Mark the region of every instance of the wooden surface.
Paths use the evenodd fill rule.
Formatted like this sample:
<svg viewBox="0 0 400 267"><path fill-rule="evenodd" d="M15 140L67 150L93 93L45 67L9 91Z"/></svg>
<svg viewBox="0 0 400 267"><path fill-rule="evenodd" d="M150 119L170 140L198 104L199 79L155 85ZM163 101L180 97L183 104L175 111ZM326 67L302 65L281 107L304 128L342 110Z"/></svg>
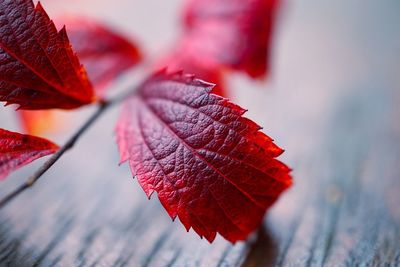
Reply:
<svg viewBox="0 0 400 267"><path fill-rule="evenodd" d="M253 83L235 75L229 81L234 90L233 99L250 110L248 116L256 120L286 151L283 158L293 169L295 184L279 201L267 215L263 227L246 242L240 242L233 246L219 237L211 245L191 231L187 233L179 221L172 223L155 196L150 202L130 174L127 166L118 166L118 155L112 132L119 109L113 109L92 128L80 141L34 188L0 211L0 266L345 266L400 266L400 42L400 5L395 1L364 1L363 8L345 1L289 1L282 16L275 47L274 66L269 83ZM169 1L140 1L148 4L133 3L121 1L122 11L139 6L131 16L144 18L143 11L156 5L160 12L173 9ZM15 173L0 185L0 194L7 192L23 181L41 163L38 162ZM50 136L61 143L92 110L83 110L64 120L67 125L61 134ZM118 7L99 3L94 11L85 6L82 10L102 15L108 7L111 19L128 29L124 22L116 20ZM1 109L0 128L17 129L12 112ZM156 37L143 31L145 42L153 42ZM160 21L150 23L150 29L163 26L160 14ZM119 16L125 19L129 16L125 12ZM172 37L162 33L165 40Z"/></svg>

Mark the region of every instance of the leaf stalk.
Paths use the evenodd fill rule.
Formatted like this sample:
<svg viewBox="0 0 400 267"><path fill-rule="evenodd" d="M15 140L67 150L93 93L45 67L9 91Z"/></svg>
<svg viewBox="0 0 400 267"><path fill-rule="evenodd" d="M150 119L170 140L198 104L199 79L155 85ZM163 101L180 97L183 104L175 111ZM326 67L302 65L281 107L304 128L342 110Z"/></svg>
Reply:
<svg viewBox="0 0 400 267"><path fill-rule="evenodd" d="M83 134L107 111L109 107L122 101L132 93L132 91L130 91L121 95L112 100L99 102L97 110L90 116L78 130L74 133L60 149L54 154L31 176L21 185L13 191L8 194L4 197L0 199L0 210L22 193L33 186L64 154L68 151L73 148L76 143Z"/></svg>

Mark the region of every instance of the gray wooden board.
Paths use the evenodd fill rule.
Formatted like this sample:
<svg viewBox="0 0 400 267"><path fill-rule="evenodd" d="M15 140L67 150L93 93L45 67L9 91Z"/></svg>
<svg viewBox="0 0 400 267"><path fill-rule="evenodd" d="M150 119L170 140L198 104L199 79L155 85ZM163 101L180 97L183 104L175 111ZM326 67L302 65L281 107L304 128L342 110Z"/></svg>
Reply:
<svg viewBox="0 0 400 267"><path fill-rule="evenodd" d="M282 159L293 168L294 185L267 214L263 226L245 242L240 242L233 246L219 236L212 245L201 239L191 230L188 234L179 221L172 222L158 201L156 195L149 201L125 165L118 166L119 157L112 132L118 113L117 107L110 111L87 132L72 151L53 167L34 188L22 195L0 212L0 266L271 266L400 266L400 60L399 5L393 1L366 1L361 13L358 5L347 4L344 0L329 4L309 0L303 1L288 1L276 39L273 70L268 84L250 82L242 77L232 76L228 82L234 89L233 98L250 110L248 116L256 120L286 151ZM18 185L43 161L39 161L11 175L0 187L1 196ZM51 137L60 143L93 111L89 108L74 114L63 133ZM1 127L16 129L12 112L4 110L0 114ZM141 1L148 3L139 5L161 5L159 1ZM145 39L150 42L152 37L143 32ZM140 8L135 14L143 19ZM103 10L108 5L98 4ZM120 1L127 7L129 1Z"/></svg>

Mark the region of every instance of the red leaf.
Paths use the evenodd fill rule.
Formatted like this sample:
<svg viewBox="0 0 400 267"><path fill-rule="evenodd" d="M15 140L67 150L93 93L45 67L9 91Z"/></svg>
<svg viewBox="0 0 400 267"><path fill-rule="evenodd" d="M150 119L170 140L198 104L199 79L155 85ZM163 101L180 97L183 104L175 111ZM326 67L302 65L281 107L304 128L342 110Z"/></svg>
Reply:
<svg viewBox="0 0 400 267"><path fill-rule="evenodd" d="M240 0L190 0L186 8L185 19L187 30L185 37L186 47L190 47L192 51L196 51L198 57L209 65L219 65L245 71L251 76L255 78L265 76L267 71L269 48L274 16L279 0L250 0L246 1Z"/></svg>
<svg viewBox="0 0 400 267"><path fill-rule="evenodd" d="M72 109L90 103L94 100L93 91L84 69L80 64L70 45L66 32L64 27L58 33L55 26L39 3L36 8L31 0L0 0L0 101L4 101L8 104L19 104L21 109L42 109L55 108Z"/></svg>
<svg viewBox="0 0 400 267"><path fill-rule="evenodd" d="M226 96L226 92L224 84L223 73L219 68L214 68L208 65L203 65L203 62L199 61L197 56L190 53L191 52L190 48L178 45L177 48L172 51L171 54L166 57L156 64L156 69L160 69L167 68L171 72L176 72L184 70L185 73L190 73L203 80L211 82L216 85L213 88L212 93L222 96Z"/></svg>
<svg viewBox="0 0 400 267"><path fill-rule="evenodd" d="M86 67L89 76L95 88L97 96L103 97L106 86L125 71L134 66L139 62L141 58L140 53L137 47L122 36L112 31L112 30L101 24L82 18L65 17L58 20L59 23L63 21L66 25L71 42L81 61ZM53 111L19 111L19 115L22 125L27 133L39 135L46 131L53 130L56 126Z"/></svg>
<svg viewBox="0 0 400 267"><path fill-rule="evenodd" d="M44 133L49 132L56 129L60 121L60 118L55 119L55 114L53 110L33 110L35 111L27 110L18 110L17 113L19 117L21 125L24 130L24 132L29 134L36 135L41 135Z"/></svg>
<svg viewBox="0 0 400 267"><path fill-rule="evenodd" d="M41 138L28 135L23 135L18 133L7 131L3 129L0 129L0 179L3 179L11 172L26 165L31 162L37 159L56 152L58 150L58 146L47 140Z"/></svg>
<svg viewBox="0 0 400 267"><path fill-rule="evenodd" d="M111 29L99 23L83 18L70 18L63 18L59 21L65 23L72 45L87 70L89 76L96 90L98 95L102 95L106 86L113 80L126 71L137 64L141 59L140 51L136 45L123 36L115 32Z"/></svg>
<svg viewBox="0 0 400 267"><path fill-rule="evenodd" d="M156 191L161 202L173 219L177 216L188 230L192 227L199 235L212 242L218 233L231 242L244 239L261 224L265 212L276 200L281 193L291 185L290 171L288 167L276 159L283 151L273 143L272 139L259 131L260 127L249 119L241 117L246 111L223 98L210 93L213 86L192 77L179 74L167 75L162 73L153 77L143 84L136 95L127 100L116 130L122 162L129 160L131 169L148 196Z"/></svg>
<svg viewBox="0 0 400 267"><path fill-rule="evenodd" d="M185 14L185 20L186 28L181 38L175 45L166 60L162 60L157 66L168 67L171 71L183 70L187 73L192 73L200 78L218 84L212 91L225 97L225 89L222 83L223 71L230 68L244 71L254 78L265 76L268 68L268 58L273 19L278 0L252 0L248 1L234 0L192 0L188 2Z"/></svg>

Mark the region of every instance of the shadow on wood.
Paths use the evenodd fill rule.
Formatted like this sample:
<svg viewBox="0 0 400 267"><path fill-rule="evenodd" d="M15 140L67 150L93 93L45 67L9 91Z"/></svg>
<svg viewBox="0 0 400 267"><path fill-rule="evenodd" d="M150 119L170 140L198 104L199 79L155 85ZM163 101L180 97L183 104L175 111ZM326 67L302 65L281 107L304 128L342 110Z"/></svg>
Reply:
<svg viewBox="0 0 400 267"><path fill-rule="evenodd" d="M249 253L243 264L243 267L270 266L274 266L276 259L278 255L277 243L267 226L262 226L257 234L257 239L252 245L250 249Z"/></svg>

